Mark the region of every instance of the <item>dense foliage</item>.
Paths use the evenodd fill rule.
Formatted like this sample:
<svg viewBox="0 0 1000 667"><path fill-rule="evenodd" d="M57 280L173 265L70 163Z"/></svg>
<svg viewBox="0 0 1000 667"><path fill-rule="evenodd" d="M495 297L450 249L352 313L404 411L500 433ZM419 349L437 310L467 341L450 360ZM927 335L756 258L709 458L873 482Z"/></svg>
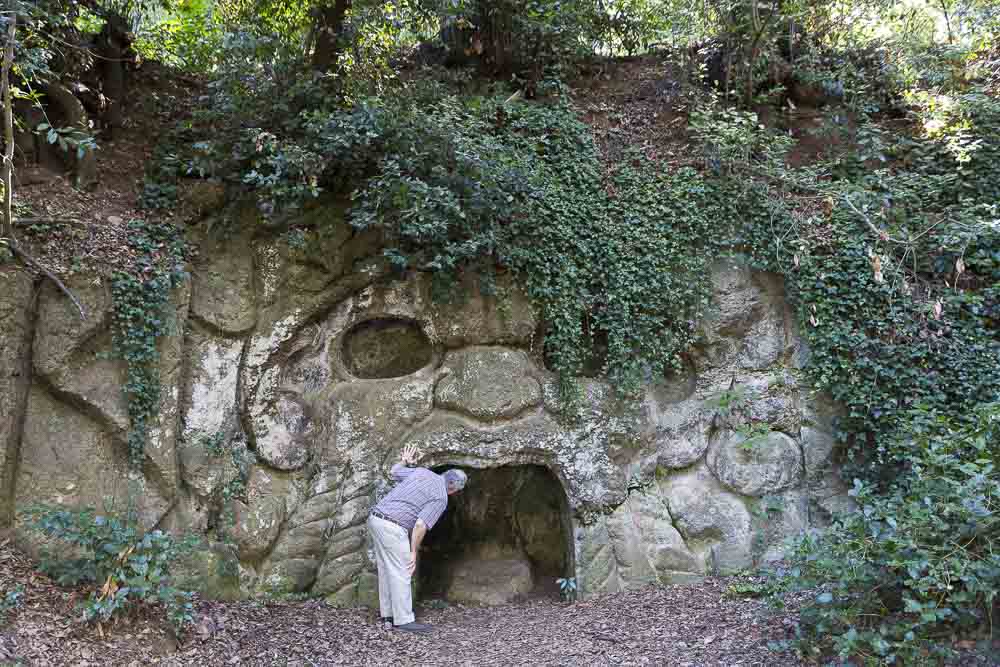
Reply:
<svg viewBox="0 0 1000 667"><path fill-rule="evenodd" d="M329 172L361 183L352 196L351 222L359 229L378 228L385 234L387 258L401 270L435 271L445 283L461 271L474 270L484 278L484 288L491 292L496 271L514 271L541 309L548 328L546 343L550 364L569 378L585 370L606 372L623 388L635 389L642 378L661 373L692 343L695 325L708 301L704 281L698 280L715 254L710 226L718 214L698 177L689 171L666 175L643 161L603 175L589 131L563 101L545 105L507 104L502 97L463 99L432 89L404 103L379 109L363 106L324 119L314 135L325 145L317 153L338 157L325 163ZM605 349L607 361L587 358L594 345Z"/></svg>
<svg viewBox="0 0 1000 667"><path fill-rule="evenodd" d="M948 93L914 94L907 114L917 130L891 135L873 121L860 129L858 147L828 164L832 179L796 183L822 204L818 212L786 212L775 235L760 224L747 226L746 240L760 266L785 273L811 353L806 372L814 388L828 392L845 409L837 427L845 445L843 467L861 511L844 516L829 531L804 540L791 576L797 586L820 586L821 592L801 616L801 646L805 652L904 664L937 660L950 650L940 639L989 625L1000 574L991 556L997 514L995 462L1000 451L995 410L984 407L1000 398L1000 282L1000 226L997 222L998 119L996 100L975 82L943 79L951 85Z"/></svg>
<svg viewBox="0 0 1000 667"><path fill-rule="evenodd" d="M58 507L36 507L26 511L23 518L27 527L45 537L59 539L60 549L70 545L79 555L68 559L65 553L44 552L41 562L41 570L63 585L86 585L92 588L87 600L81 603L82 617L89 622L106 622L140 604L156 604L162 606L170 622L179 633L193 618L192 594L175 588L171 582L172 567L190 545L156 529L140 535L133 521L97 514L90 510L73 511Z"/></svg>
<svg viewBox="0 0 1000 667"><path fill-rule="evenodd" d="M798 587L814 587L815 603L805 609L801 619L808 632L802 642L808 654L832 651L844 658L859 656L872 661L918 664L949 656L949 645L941 641L961 632L975 635L991 626L1000 576L1000 561L995 542L1000 536L1000 472L996 469L1000 443L1000 407L996 404L976 410L974 424L956 428L924 411L914 411L909 435L890 446L900 452L909 452L913 467L907 476L881 489L857 480L851 493L861 510L843 518L834 531L809 536L798 546L797 565L790 573Z"/></svg>

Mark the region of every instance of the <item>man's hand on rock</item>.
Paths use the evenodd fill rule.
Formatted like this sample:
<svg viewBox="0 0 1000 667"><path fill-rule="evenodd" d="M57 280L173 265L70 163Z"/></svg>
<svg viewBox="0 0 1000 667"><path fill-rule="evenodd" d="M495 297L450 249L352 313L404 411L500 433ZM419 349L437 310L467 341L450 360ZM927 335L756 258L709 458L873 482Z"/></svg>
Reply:
<svg viewBox="0 0 1000 667"><path fill-rule="evenodd" d="M415 464L419 458L420 452L414 444L409 444L402 450L401 461L404 465L410 466Z"/></svg>

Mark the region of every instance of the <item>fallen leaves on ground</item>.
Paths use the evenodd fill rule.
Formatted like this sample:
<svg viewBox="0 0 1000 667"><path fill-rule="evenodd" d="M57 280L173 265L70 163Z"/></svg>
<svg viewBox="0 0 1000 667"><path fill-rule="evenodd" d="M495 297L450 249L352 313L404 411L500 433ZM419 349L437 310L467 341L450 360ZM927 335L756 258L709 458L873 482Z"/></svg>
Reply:
<svg viewBox="0 0 1000 667"><path fill-rule="evenodd" d="M36 666L77 665L571 665L774 666L799 664L793 655L771 652L767 642L787 638L792 621L788 613L774 614L765 601L725 597L725 580L710 579L698 585L660 587L608 595L571 604L550 598L501 607L469 608L455 605L418 611L418 619L434 625L434 633L425 637L380 628L374 611L363 609L335 609L319 599L291 602L198 602L198 624L178 643L154 610L138 613L127 621L105 628L103 640L95 627L83 624L74 610L83 594L58 587L34 570L26 557L5 545L0 548L0 583L5 591L19 583L26 587L21 603L0 631L0 662Z"/></svg>

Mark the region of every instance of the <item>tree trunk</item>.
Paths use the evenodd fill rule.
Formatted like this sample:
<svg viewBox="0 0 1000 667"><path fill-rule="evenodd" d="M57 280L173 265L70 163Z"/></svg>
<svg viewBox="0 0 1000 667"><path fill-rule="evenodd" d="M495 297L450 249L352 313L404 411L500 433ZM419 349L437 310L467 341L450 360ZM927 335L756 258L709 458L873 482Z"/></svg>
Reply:
<svg viewBox="0 0 1000 667"><path fill-rule="evenodd" d="M90 132L89 120L83 105L71 90L55 79L44 84L44 90L50 111L50 117L55 125L76 128L83 132ZM81 188L89 187L97 181L97 162L95 152L89 149L79 158L75 150L63 151L57 148L66 169L72 171L76 187Z"/></svg>
<svg viewBox="0 0 1000 667"><path fill-rule="evenodd" d="M13 232L12 201L14 142L12 99L10 80L10 72L14 58L14 48L16 32L16 12L11 11L9 15L7 33L7 39L4 50L2 66L0 70L0 91L4 107L3 118L4 144L2 181L4 190L3 209L3 217L0 221L0 238L12 240Z"/></svg>
<svg viewBox="0 0 1000 667"><path fill-rule="evenodd" d="M314 68L321 71L329 71L336 62L338 51L338 42L346 15L352 4L352 0L334 0L333 5L325 5L319 8L316 20L315 37L315 46L312 63Z"/></svg>
<svg viewBox="0 0 1000 667"><path fill-rule="evenodd" d="M100 69L102 82L103 93L107 101L107 106L103 114L103 129L108 139L112 139L115 130L123 126L124 115L123 106L125 98L125 59L130 45L127 25L120 17L114 16L109 18L99 38Z"/></svg>

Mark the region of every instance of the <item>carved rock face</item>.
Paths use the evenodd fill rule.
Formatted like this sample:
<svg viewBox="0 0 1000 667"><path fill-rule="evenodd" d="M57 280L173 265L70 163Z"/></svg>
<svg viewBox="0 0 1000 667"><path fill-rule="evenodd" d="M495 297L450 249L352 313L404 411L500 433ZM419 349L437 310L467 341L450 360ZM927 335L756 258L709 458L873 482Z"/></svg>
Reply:
<svg viewBox="0 0 1000 667"><path fill-rule="evenodd" d="M464 286L465 300L437 304L431 297L430 281L417 274L391 283L366 255L370 241L346 232L328 239L322 266L275 242L260 242L207 258L193 287L176 298L178 331L163 343L163 406L145 465L146 521L204 532L208 543L229 540L242 594L310 591L339 604L371 603L377 589L365 522L370 506L390 488L389 469L406 443L419 445L422 466L460 466L488 471L505 466L540 466L564 499L556 517L533 516L525 534L551 524L565 526L566 572L575 576L584 595L738 569L774 556L781 538L804 527L809 502L833 509L844 495L829 471L833 448L828 407L808 403L794 378L801 349L778 279L731 263L714 268L715 308L684 370L649 387L637 405L627 404L602 379L582 379L576 415L567 415L556 397L556 379L541 363L538 317L516 285L502 283L504 298L484 297L473 282ZM125 488L123 437L128 425L121 394L121 364L94 357L110 345L107 286L83 285L78 291L95 319L77 324L54 292L43 292L34 329L34 377L25 393L23 450L3 460L5 479L13 479L18 506L42 500L99 507L107 489ZM750 512L774 496L790 508L763 533ZM1 316L17 309L0 302L0 340L25 338L23 319ZM766 425L770 434L750 452L735 433ZM510 557L533 565L540 557L526 548ZM70 476L59 461L79 460ZM19 363L8 354L0 360L5 368ZM207 581L205 590L231 585Z"/></svg>

